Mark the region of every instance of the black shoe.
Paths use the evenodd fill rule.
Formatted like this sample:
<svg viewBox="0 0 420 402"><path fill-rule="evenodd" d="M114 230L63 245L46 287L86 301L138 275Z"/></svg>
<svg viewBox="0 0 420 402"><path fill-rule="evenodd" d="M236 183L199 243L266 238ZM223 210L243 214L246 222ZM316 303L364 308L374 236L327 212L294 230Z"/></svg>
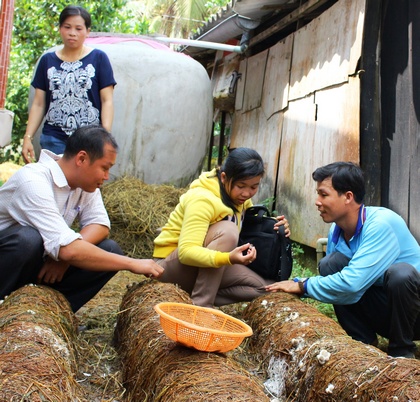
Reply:
<svg viewBox="0 0 420 402"><path fill-rule="evenodd" d="M389 357L400 358L415 359L415 356L413 352L407 351L402 351L398 353L397 352L393 353L389 353Z"/></svg>

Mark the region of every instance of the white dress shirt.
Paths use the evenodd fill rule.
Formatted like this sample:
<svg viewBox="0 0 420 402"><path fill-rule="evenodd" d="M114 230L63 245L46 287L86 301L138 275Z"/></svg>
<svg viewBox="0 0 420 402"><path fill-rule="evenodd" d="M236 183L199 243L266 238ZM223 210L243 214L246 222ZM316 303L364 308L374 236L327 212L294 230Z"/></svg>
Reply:
<svg viewBox="0 0 420 402"><path fill-rule="evenodd" d="M71 189L61 168L56 161L61 158L50 151L42 150L38 163L27 164L15 173L0 189L0 231L17 224L24 226L30 226L38 230L43 239L45 252L57 261L60 247L65 246L82 237L81 235L70 228L77 216L81 228L91 224L98 224L110 227L110 221L104 206L99 188L92 193L86 192L79 188Z"/></svg>

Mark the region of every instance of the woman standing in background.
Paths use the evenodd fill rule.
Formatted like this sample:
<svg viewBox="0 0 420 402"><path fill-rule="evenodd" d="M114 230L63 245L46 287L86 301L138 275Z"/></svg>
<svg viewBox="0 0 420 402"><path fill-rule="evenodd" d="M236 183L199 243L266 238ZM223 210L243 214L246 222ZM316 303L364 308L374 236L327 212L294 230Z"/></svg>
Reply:
<svg viewBox="0 0 420 402"><path fill-rule="evenodd" d="M85 9L79 6L70 5L64 8L59 17L59 30L64 46L58 50L44 54L41 58L38 65L31 85L35 88L35 94L29 114L27 127L23 142L22 154L26 164L35 160L35 155L32 141L35 134L45 117L45 121L40 139L41 148L49 150L57 154L62 154L68 137L80 126L100 124L107 130L111 131L114 111L113 100L113 91L116 84L110 62L107 56L103 51L85 46L84 43L89 34L91 25L91 16Z"/></svg>

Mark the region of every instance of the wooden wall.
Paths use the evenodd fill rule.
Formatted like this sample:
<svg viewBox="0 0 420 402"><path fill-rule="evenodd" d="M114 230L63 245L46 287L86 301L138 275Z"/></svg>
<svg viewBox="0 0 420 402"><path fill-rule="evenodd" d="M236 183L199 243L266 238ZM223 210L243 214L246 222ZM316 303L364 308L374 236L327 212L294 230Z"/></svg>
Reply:
<svg viewBox="0 0 420 402"><path fill-rule="evenodd" d="M360 82L357 67L361 55L365 0L340 0L316 19L267 50L241 61L238 68L241 75L236 92L231 141L230 147L245 146L256 149L264 158L267 173L255 202L276 196L276 209L287 216L292 226L293 240L314 247L318 238L327 236L328 227L321 219L314 204L316 195L314 182L311 177L313 170L321 165L340 160L359 162L359 137Z"/></svg>
<svg viewBox="0 0 420 402"><path fill-rule="evenodd" d="M419 0L389 0L384 10L381 44L381 99L382 121L382 177L383 181L382 204L392 209L401 215L406 221L415 237L420 241L420 216L419 212L420 198L420 71L420 26L419 22L420 4Z"/></svg>

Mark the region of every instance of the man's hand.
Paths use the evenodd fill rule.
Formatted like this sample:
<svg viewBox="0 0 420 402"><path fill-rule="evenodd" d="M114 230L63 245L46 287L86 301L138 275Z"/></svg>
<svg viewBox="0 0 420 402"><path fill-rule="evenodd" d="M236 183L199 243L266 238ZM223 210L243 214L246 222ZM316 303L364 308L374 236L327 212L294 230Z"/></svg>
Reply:
<svg viewBox="0 0 420 402"><path fill-rule="evenodd" d="M298 283L292 280L285 280L287 281L276 282L265 287L265 290L269 292L275 292L279 291L301 295L303 293L302 292Z"/></svg>
<svg viewBox="0 0 420 402"><path fill-rule="evenodd" d="M150 278L154 278L156 279L160 277L164 271L164 269L159 265L157 263L150 259L136 259L135 261L134 259L135 264L133 268L130 270L132 273L138 274L142 274Z"/></svg>
<svg viewBox="0 0 420 402"><path fill-rule="evenodd" d="M68 262L62 261L56 261L49 257L48 256L37 277L38 283L42 283L53 284L61 281L63 277L69 266Z"/></svg>

